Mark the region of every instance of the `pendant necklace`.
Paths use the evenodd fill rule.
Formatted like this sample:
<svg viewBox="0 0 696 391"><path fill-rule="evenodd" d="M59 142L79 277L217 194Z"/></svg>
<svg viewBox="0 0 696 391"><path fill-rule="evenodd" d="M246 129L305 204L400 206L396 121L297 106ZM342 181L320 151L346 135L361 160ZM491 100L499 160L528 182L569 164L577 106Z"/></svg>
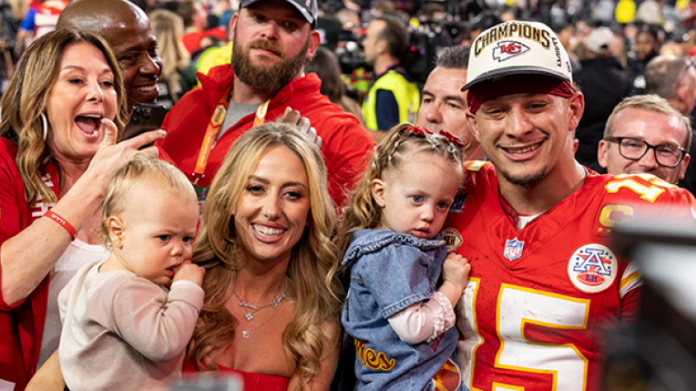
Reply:
<svg viewBox="0 0 696 391"><path fill-rule="evenodd" d="M287 285L287 277L286 279L285 286L281 293L272 301L268 304L260 306L258 306L248 303L238 295L234 288L232 288L232 292L240 303L239 302L239 306L245 309L246 313L244 314L244 318L250 323L254 318L255 313L266 308L272 307L275 311L279 305L286 297ZM275 312L274 314L269 320L251 330L242 330L243 338L248 339L250 331L255 330L263 326L275 316Z"/></svg>

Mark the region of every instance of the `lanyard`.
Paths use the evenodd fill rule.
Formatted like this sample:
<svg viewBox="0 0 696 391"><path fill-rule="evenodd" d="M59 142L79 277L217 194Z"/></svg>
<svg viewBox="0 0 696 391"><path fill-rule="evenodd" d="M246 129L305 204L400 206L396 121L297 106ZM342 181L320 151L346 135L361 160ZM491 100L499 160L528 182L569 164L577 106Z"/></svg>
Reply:
<svg viewBox="0 0 696 391"><path fill-rule="evenodd" d="M219 101L216 107L206 130L192 177L194 187L203 178L210 154L227 112L229 105L229 97L232 86L230 86L222 96ZM256 111L253 124L254 127L264 124L270 99L261 104Z"/></svg>

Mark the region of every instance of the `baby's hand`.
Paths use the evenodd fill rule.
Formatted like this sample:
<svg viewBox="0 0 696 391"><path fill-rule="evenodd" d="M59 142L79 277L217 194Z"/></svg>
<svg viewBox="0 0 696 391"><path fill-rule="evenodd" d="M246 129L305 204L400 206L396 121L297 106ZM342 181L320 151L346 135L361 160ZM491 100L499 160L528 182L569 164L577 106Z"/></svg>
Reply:
<svg viewBox="0 0 696 391"><path fill-rule="evenodd" d="M192 264L189 259L178 267L175 271L173 282L180 280L187 280L195 283L199 286L202 286L203 279L206 273L205 269L195 264Z"/></svg>
<svg viewBox="0 0 696 391"><path fill-rule="evenodd" d="M467 259L456 253L450 253L445 260L443 266L443 280L448 281L454 285L462 291L463 291L468 282L468 278L471 268L471 266Z"/></svg>

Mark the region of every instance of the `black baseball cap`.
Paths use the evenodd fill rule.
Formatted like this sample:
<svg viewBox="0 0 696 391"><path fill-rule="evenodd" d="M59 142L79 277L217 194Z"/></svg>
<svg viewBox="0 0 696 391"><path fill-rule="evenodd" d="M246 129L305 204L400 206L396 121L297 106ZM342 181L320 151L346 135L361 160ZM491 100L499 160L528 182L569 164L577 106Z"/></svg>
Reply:
<svg viewBox="0 0 696 391"><path fill-rule="evenodd" d="M317 0L284 0L294 6L312 26L314 29L316 26L316 22L317 18L318 10ZM262 0L242 0L240 3L240 8L245 8Z"/></svg>

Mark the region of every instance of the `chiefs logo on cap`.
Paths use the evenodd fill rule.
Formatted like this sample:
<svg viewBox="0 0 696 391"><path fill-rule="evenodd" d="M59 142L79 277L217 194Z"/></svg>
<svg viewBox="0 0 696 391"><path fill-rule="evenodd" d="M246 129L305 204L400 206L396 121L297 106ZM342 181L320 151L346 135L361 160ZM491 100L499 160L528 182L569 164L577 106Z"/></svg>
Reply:
<svg viewBox="0 0 696 391"><path fill-rule="evenodd" d="M529 47L519 42L513 41L499 41L496 47L494 47L492 52L493 58L499 62L501 62L524 53L530 50Z"/></svg>

